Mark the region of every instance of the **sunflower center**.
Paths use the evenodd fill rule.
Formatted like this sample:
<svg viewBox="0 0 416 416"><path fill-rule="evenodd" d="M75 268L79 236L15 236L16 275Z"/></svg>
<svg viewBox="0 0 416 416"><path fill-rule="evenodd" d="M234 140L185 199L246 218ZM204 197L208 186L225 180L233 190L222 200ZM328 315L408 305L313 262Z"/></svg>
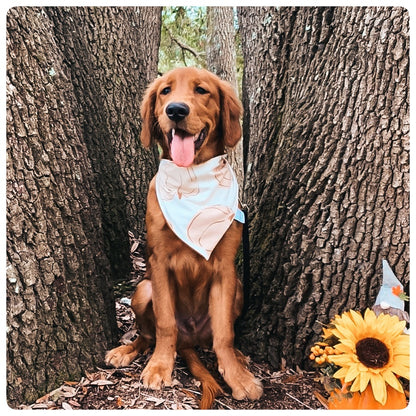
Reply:
<svg viewBox="0 0 416 416"><path fill-rule="evenodd" d="M389 351L386 345L381 341L375 338L365 338L356 343L356 350L357 356L361 363L370 368L382 368L388 363L389 359Z"/></svg>

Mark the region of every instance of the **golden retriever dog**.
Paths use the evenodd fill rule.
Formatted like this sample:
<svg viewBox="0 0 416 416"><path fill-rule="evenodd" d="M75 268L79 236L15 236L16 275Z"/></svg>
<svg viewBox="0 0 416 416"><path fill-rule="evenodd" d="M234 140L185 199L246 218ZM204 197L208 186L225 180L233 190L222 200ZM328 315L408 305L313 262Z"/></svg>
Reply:
<svg viewBox="0 0 416 416"><path fill-rule="evenodd" d="M234 147L241 137L240 119L242 107L231 86L206 70L194 68L177 68L156 79L148 88L143 100L141 111L143 123L140 141L147 147L156 142L160 145L166 169L155 176L150 184L147 202L146 224L147 230L147 276L138 285L131 302L136 319L139 335L131 344L119 346L106 354L106 363L115 367L127 366L140 353L154 345L154 352L140 376L144 386L153 389L171 385L176 353L184 358L192 374L200 380L202 389L201 408L211 408L214 398L223 391L196 355L195 346L212 347L217 357L219 372L231 389L234 399L259 399L263 391L261 383L246 367L245 357L234 346L234 323L242 308L242 286L237 277L234 261L241 240L242 224L234 219L233 209L215 206L206 208L194 218L186 236L192 241L187 244L173 231L174 227L166 218L161 208L161 201L169 203L175 198L181 203L198 194L203 188L195 171L214 160L220 161L214 170L218 190L231 190L232 174L227 171L228 164L223 157L226 147ZM211 232L216 229L215 224L219 224L222 235L217 243L211 241ZM157 176L164 186L164 192L157 193ZM189 245L193 244L207 245L198 252ZM197 227L203 227L202 237L197 237Z"/></svg>

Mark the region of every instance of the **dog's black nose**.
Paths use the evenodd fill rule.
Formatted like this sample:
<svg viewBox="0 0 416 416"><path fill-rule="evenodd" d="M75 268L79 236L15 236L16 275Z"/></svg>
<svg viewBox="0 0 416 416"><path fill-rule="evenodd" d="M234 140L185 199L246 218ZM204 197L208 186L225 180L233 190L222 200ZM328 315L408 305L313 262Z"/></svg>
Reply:
<svg viewBox="0 0 416 416"><path fill-rule="evenodd" d="M189 115L190 110L188 105L184 103L176 102L172 103L170 103L166 108L166 113L169 119L173 121L178 122L182 120L188 115Z"/></svg>

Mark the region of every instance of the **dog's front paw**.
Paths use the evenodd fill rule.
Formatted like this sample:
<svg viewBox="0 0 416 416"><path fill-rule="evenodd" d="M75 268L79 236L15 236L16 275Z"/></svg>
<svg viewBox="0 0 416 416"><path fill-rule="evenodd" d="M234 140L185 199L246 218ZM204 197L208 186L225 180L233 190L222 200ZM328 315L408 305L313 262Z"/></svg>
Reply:
<svg viewBox="0 0 416 416"><path fill-rule="evenodd" d="M145 388L149 388L154 390L158 390L165 386L172 386L172 380L171 376L173 369L173 360L167 359L159 359L153 356L143 371L141 375L142 382Z"/></svg>
<svg viewBox="0 0 416 416"><path fill-rule="evenodd" d="M135 358L138 354L138 351L130 344L126 345L122 345L107 352L105 358L105 363L110 366L117 368L128 366Z"/></svg>
<svg viewBox="0 0 416 416"><path fill-rule="evenodd" d="M262 396L263 392L262 384L252 373L242 366L240 362L236 361L234 364L225 368L221 367L218 368L224 379L231 388L232 390L232 396L237 400L242 400L246 399L253 400L258 400Z"/></svg>
<svg viewBox="0 0 416 416"><path fill-rule="evenodd" d="M262 383L249 372L246 370L248 374L243 377L235 382L232 387L232 393L233 397L237 400L249 399L250 400L259 400L263 393Z"/></svg>

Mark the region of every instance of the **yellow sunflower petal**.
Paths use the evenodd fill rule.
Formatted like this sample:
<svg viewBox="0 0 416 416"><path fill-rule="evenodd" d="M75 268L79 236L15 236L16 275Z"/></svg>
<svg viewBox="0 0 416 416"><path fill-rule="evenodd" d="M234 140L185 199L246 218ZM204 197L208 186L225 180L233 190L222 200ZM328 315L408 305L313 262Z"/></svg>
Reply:
<svg viewBox="0 0 416 416"><path fill-rule="evenodd" d="M372 327L374 324L376 320L376 316L374 312L368 308L367 308L364 314L364 320L369 327Z"/></svg>
<svg viewBox="0 0 416 416"><path fill-rule="evenodd" d="M410 370L409 365L405 365L400 362L398 362L394 361L392 365L390 366L390 370L396 374L407 379L410 379Z"/></svg>
<svg viewBox="0 0 416 416"><path fill-rule="evenodd" d="M391 329L391 325L397 324L395 320L388 319L392 317L389 315L379 314L374 323L375 324L371 326L372 331L373 330L375 329L384 334L387 330Z"/></svg>
<svg viewBox="0 0 416 416"><path fill-rule="evenodd" d="M375 400L382 404L383 406L386 402L387 398L386 386L385 382L383 378L380 374L372 374L371 372L370 379L371 385L373 393Z"/></svg>
<svg viewBox="0 0 416 416"><path fill-rule="evenodd" d="M349 382L353 380L358 377L360 373L358 369L358 364L354 364L350 366L347 373L345 377L345 382Z"/></svg>
<svg viewBox="0 0 416 416"><path fill-rule="evenodd" d="M352 317L351 310L347 313L342 314L341 318L341 322L343 326L347 327L350 331L354 332L355 331L357 327Z"/></svg>
<svg viewBox="0 0 416 416"><path fill-rule="evenodd" d="M350 310L350 314L352 319L357 327L359 327L363 326L364 322L364 320L362 316L359 312L352 310Z"/></svg>
<svg viewBox="0 0 416 416"><path fill-rule="evenodd" d="M394 338L398 336L403 333L403 331L406 325L406 321L397 321L390 319L389 318L393 318L392 317L388 315L388 317L385 321L385 327L384 336L387 338Z"/></svg>
<svg viewBox="0 0 416 416"><path fill-rule="evenodd" d="M399 336L391 340L392 348L394 349L394 353L397 354L409 355L410 353L410 340L409 335L399 335Z"/></svg>
<svg viewBox="0 0 416 416"><path fill-rule="evenodd" d="M328 357L328 361L329 360L335 364L341 366L345 366L349 367L350 365L354 363L351 354L342 354L338 355L333 355Z"/></svg>
<svg viewBox="0 0 416 416"><path fill-rule="evenodd" d="M333 377L338 379L342 379L344 378L348 371L348 367L343 367L338 370L338 371L334 373Z"/></svg>
<svg viewBox="0 0 416 416"><path fill-rule="evenodd" d="M393 388L402 393L403 393L403 389L401 384L397 378L393 373L393 372L389 370L385 370L382 375L385 381Z"/></svg>
<svg viewBox="0 0 416 416"><path fill-rule="evenodd" d="M365 372L372 371L369 368L360 362L358 364L358 370L361 372Z"/></svg>
<svg viewBox="0 0 416 416"><path fill-rule="evenodd" d="M396 323L400 322L400 321L397 315L391 315L387 313L388 314L382 313L376 318L379 319L384 320Z"/></svg>
<svg viewBox="0 0 416 416"><path fill-rule="evenodd" d="M351 352L355 351L355 347L356 343L350 339L346 338L340 338L339 341L343 344L349 348L349 352Z"/></svg>
<svg viewBox="0 0 416 416"><path fill-rule="evenodd" d="M334 319L331 321L331 324L335 326L335 324L339 322L341 318L339 315L335 315Z"/></svg>
<svg viewBox="0 0 416 416"><path fill-rule="evenodd" d="M394 366L397 364L401 365L405 367L409 367L410 365L410 358L409 354L394 354L393 357L392 362L392 366Z"/></svg>
<svg viewBox="0 0 416 416"><path fill-rule="evenodd" d="M370 372L366 371L367 372L361 372L360 375L360 385L359 389L361 393L362 392L366 389L368 384L370 380Z"/></svg>
<svg viewBox="0 0 416 416"><path fill-rule="evenodd" d="M322 328L324 335L324 339L331 337L333 335L332 333L332 329L322 327L324 328Z"/></svg>
<svg viewBox="0 0 416 416"><path fill-rule="evenodd" d="M342 338L342 334L335 328L333 329L332 330L332 335L333 335L338 338Z"/></svg>
<svg viewBox="0 0 416 416"><path fill-rule="evenodd" d="M347 343L339 343L334 346L335 349L344 353L352 353L352 351L351 344ZM354 348L355 344L353 347Z"/></svg>
<svg viewBox="0 0 416 416"><path fill-rule="evenodd" d="M341 335L340 339L341 338L346 338L350 339L355 342L356 342L356 329L353 325L352 329L348 324L346 325L343 323L339 324L336 324L336 328L337 330Z"/></svg>
<svg viewBox="0 0 416 416"><path fill-rule="evenodd" d="M350 391L353 392L359 391L360 387L361 374L359 372L353 383L350 387Z"/></svg>

